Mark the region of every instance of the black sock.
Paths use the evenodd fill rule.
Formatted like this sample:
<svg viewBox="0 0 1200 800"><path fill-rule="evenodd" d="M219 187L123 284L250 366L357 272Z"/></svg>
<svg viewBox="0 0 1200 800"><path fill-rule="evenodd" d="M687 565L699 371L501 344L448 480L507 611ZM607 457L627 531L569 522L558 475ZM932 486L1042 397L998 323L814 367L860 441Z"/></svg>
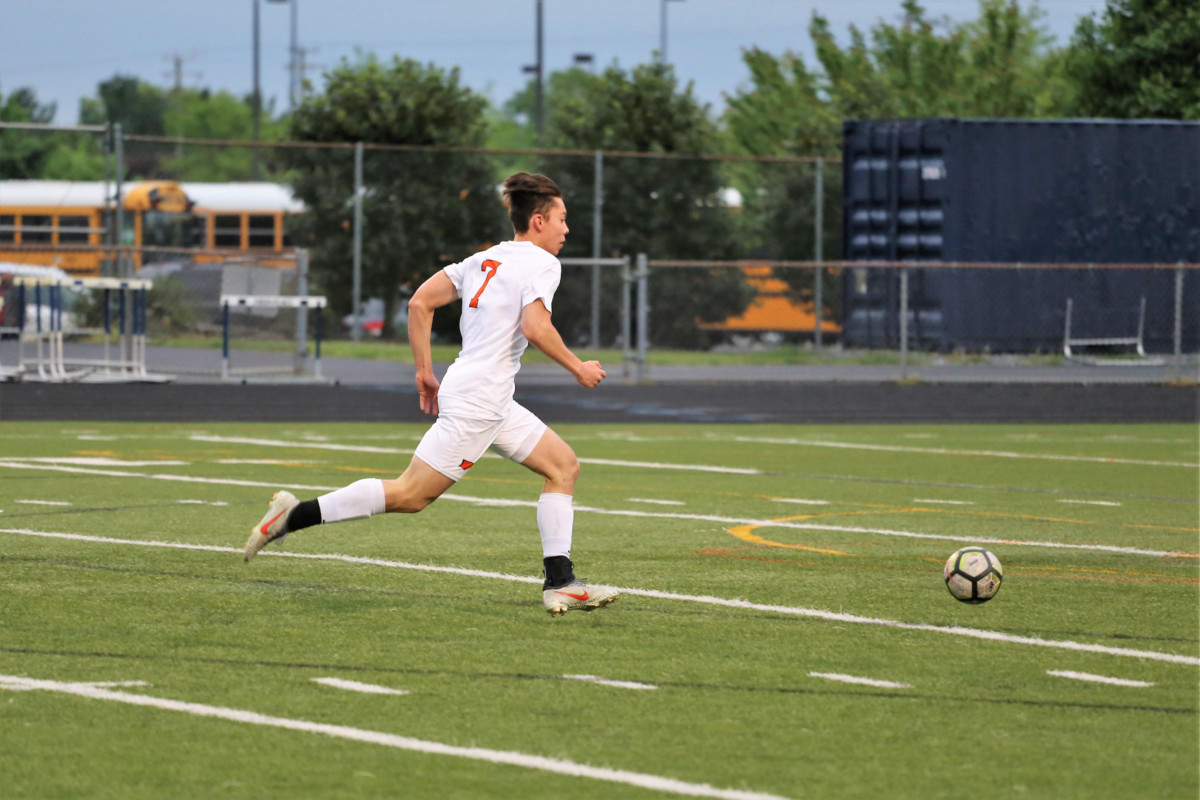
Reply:
<svg viewBox="0 0 1200 800"><path fill-rule="evenodd" d="M568 584L575 580L572 563L567 556L551 556L543 559L545 576L544 589L559 588Z"/></svg>
<svg viewBox="0 0 1200 800"><path fill-rule="evenodd" d="M321 513L318 500L313 499L300 502L289 514L285 527L289 533L305 528L317 525L322 523Z"/></svg>

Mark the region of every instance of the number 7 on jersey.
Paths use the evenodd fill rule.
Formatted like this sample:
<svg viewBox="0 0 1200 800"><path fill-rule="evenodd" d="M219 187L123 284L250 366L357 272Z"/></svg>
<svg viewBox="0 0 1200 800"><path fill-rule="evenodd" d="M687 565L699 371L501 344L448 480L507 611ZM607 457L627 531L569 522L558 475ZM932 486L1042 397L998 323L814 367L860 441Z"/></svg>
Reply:
<svg viewBox="0 0 1200 800"><path fill-rule="evenodd" d="M469 302L469 308L477 308L480 297L499 268L500 262L488 259L482 262L481 266L481 270L488 273L481 287Z"/></svg>

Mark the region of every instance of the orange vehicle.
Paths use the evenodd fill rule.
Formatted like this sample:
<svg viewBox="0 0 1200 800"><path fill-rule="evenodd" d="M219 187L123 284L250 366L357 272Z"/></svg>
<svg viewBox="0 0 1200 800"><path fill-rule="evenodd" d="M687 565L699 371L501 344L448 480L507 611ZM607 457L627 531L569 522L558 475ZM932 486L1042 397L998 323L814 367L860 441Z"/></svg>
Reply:
<svg viewBox="0 0 1200 800"><path fill-rule="evenodd" d="M255 255L261 265L291 266L291 259L271 260L271 256L286 256L291 250L285 222L290 215L301 213L305 208L286 185L270 183L182 183L171 181L144 181L123 183L120 198L120 225L116 217L116 185L110 182L34 181L0 181L0 261L57 267L76 276L100 276L105 262L114 259L116 245L126 249L136 270L146 263L167 260L221 261L235 255Z"/></svg>

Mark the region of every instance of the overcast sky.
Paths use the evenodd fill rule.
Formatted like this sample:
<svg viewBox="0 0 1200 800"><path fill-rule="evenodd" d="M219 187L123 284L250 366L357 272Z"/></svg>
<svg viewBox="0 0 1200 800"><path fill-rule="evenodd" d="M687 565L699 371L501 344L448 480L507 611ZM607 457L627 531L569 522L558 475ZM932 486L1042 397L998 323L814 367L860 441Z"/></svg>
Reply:
<svg viewBox="0 0 1200 800"><path fill-rule="evenodd" d="M183 85L248 94L253 87L253 0L0 0L0 94L31 86L42 103L56 102L58 124L76 123L80 97L93 96L99 83L120 72L165 87L173 85L173 59L181 59ZM598 68L616 63L625 68L651 60L661 41L663 3L667 13L667 56L683 81L692 81L698 98L720 112L724 97L745 84L748 74L740 58L742 48L757 46L775 54L791 49L813 64L807 27L814 10L824 15L843 44L850 23L867 30L879 19L897 20L901 0L544 0L544 67L547 72L569 68L576 53L592 54ZM261 0L261 84L265 100L274 99L277 112L287 109L291 3L296 3L298 45L308 50L308 76L320 87L320 73L361 48L389 60L393 54L460 70L463 82L500 105L525 83L522 67L535 63L536 0ZM1078 18L1104 9L1105 0L1041 0L1045 26L1061 45L1068 41ZM964 20L978 16L978 0L922 0L930 16Z"/></svg>

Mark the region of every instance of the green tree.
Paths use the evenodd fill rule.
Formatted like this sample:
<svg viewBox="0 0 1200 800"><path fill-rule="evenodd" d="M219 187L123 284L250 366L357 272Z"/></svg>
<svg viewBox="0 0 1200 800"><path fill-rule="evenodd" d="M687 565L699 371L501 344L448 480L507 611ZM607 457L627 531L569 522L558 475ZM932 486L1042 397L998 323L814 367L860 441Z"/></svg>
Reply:
<svg viewBox="0 0 1200 800"><path fill-rule="evenodd" d="M307 142L414 146L411 150L367 149L364 159L363 297L380 297L385 303L385 320L392 320L404 287L414 287L449 261L459 260L499 235L502 214L494 177L485 158L473 152L424 148L480 148L484 141L486 100L460 84L459 73L396 57L384 64L374 56L360 54L354 62L346 60L328 74L324 93L307 97L291 118L291 139ZM294 189L311 211L298 235L312 247L314 270L335 306L348 311L352 293L353 154L349 149L311 147L285 150L287 164L295 170ZM457 337L457 321L444 313L435 318L436 332L447 337Z"/></svg>
<svg viewBox="0 0 1200 800"><path fill-rule="evenodd" d="M121 124L124 133L160 136L165 134L164 118L167 108L167 97L165 91L134 76L119 74L99 84L96 97L82 99L80 110L80 122L84 124Z"/></svg>
<svg viewBox="0 0 1200 800"><path fill-rule="evenodd" d="M809 68L798 54L787 52L777 57L758 49L748 49L743 58L750 72L749 86L729 97L724 120L733 151L756 156L832 156L841 150L842 120L948 116L971 117L1035 117L1060 115L1070 94L1061 59L1040 22L1043 15L1035 3L1023 8L1018 0L979 0L979 18L955 24L945 18L931 19L917 0L902 0L900 22L879 21L866 33L850 25L847 45L839 45L825 17L814 13L808 30L817 56L817 68ZM814 170L766 164L736 170L737 185L746 200L743 215L745 235L761 254L773 258L804 258L814 251ZM823 228L826 258L836 258L840 248L840 168L824 170L825 203ZM803 294L811 290L812 272L792 270L784 274L793 288Z"/></svg>
<svg viewBox="0 0 1200 800"><path fill-rule="evenodd" d="M180 89L169 92L163 119L166 136L195 139L251 141L253 134L253 111L250 103L227 92L212 93L208 90ZM172 157L163 161L163 172L181 180L196 181L239 181L255 179L254 162L255 151L248 147L191 145L186 148L174 148ZM260 128L260 140L265 141L281 141L286 134L286 123L274 118L266 106ZM260 163L270 175L278 160L276 153L260 150Z"/></svg>
<svg viewBox="0 0 1200 800"><path fill-rule="evenodd" d="M701 157L720 151L720 138L707 106L695 99L691 84L681 90L670 66L640 65L627 72L614 66L595 76L578 69L560 93L553 79L546 130L547 143L554 148L635 152L642 155L609 155L604 158L603 256L646 254L653 259L724 259L734 255L734 215L722 202L721 191L726 184L719 162ZM744 310L750 298L737 271L665 268L656 270L651 282L653 318L651 332L656 346L699 346L707 341L695 320L716 321ZM541 169L557 181L566 194L571 230L563 256L590 256L592 252L594 177L593 155L543 157ZM591 284L579 271L567 273L555 301L555 320L569 342L579 342L590 326ZM619 308L620 277L610 270L603 285L602 308ZM601 337L610 342L618 333L618 317L610 312L602 318Z"/></svg>
<svg viewBox="0 0 1200 800"><path fill-rule="evenodd" d="M930 19L918 0L902 0L900 23L880 21L866 34L851 24L846 47L838 43L826 19L815 12L808 28L820 69L811 69L792 51L776 57L753 47L743 56L750 73L750 85L728 99L725 121L737 151L757 155L807 155L835 153L840 149L841 123L843 119L891 119L909 117L1041 117L1062 115L1067 88L1062 61L1040 21L1044 15L1035 3L1024 10L1018 0L979 0L979 18L955 24L946 18Z"/></svg>
<svg viewBox="0 0 1200 800"><path fill-rule="evenodd" d="M1066 68L1077 87L1076 114L1117 118L1200 119L1200 6L1192 0L1109 0L1101 18L1090 14L1079 21L1066 55Z"/></svg>
<svg viewBox="0 0 1200 800"><path fill-rule="evenodd" d="M43 132L16 130L0 130L0 179L42 179L46 159L59 143L56 138ZM38 102L35 91L27 86L17 89L5 97L0 92L0 121L9 122L46 124L53 121L56 109L54 104L42 104Z"/></svg>

